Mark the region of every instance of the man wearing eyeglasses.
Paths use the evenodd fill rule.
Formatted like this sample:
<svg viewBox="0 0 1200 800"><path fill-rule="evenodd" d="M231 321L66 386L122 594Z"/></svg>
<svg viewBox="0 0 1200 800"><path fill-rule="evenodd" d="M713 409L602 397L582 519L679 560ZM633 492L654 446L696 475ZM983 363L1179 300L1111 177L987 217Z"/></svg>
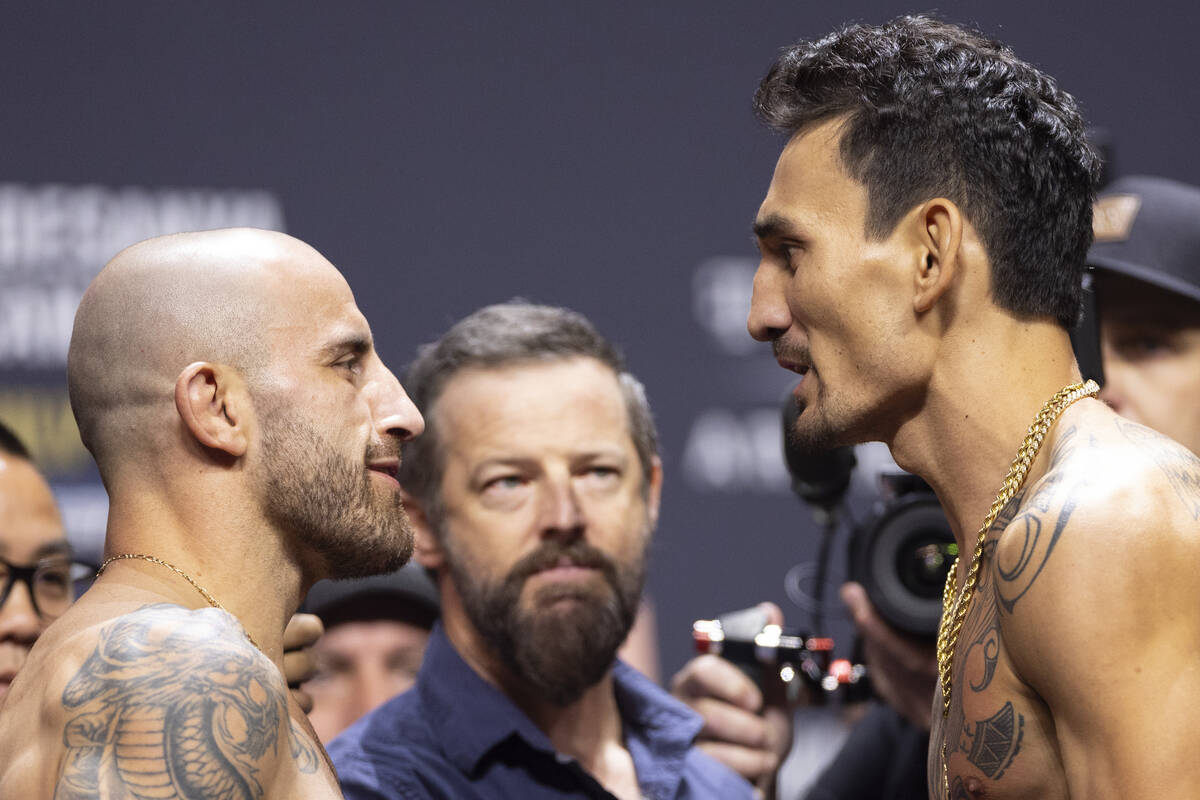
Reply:
<svg viewBox="0 0 1200 800"><path fill-rule="evenodd" d="M70 546L64 536L61 519L48 485L33 465L24 444L7 428L0 423L0 707L6 698L11 681L24 663L33 644L50 623L65 611L74 598L74 580L90 569L72 563Z"/></svg>

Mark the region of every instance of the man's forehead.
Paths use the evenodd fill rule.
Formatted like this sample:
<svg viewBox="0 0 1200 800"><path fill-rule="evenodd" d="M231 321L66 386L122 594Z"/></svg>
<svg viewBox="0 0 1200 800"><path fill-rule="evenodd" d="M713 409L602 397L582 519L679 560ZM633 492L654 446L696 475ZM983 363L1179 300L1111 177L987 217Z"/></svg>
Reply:
<svg viewBox="0 0 1200 800"><path fill-rule="evenodd" d="M629 420L618 377L612 369L596 359L581 357L549 361L524 362L493 368L470 368L459 372L447 382L437 402L439 421L447 432L448 443L461 438L461 444L484 445L488 442L505 443L500 449L525 442L533 443L561 432L571 431L572 440L558 442L565 446L578 443L585 447L596 447L612 438L609 434L614 428L628 439ZM584 430L594 435L584 437L575 434Z"/></svg>
<svg viewBox="0 0 1200 800"><path fill-rule="evenodd" d="M61 520L49 487L30 462L10 456L0 456L0 554L18 557L23 560L57 552L67 552Z"/></svg>
<svg viewBox="0 0 1200 800"><path fill-rule="evenodd" d="M839 154L843 120L835 118L798 131L790 139L779 156L771 182L755 222L756 232L762 224L797 218L808 210L847 213L851 201L856 205L865 202L866 189L847 172ZM774 224L772 232L780 232L779 224Z"/></svg>

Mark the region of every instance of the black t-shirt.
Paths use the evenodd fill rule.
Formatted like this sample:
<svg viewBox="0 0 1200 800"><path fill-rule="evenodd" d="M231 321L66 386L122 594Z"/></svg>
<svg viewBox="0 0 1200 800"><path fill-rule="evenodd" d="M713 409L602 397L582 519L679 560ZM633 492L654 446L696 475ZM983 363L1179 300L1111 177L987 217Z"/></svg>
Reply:
<svg viewBox="0 0 1200 800"><path fill-rule="evenodd" d="M806 794L804 800L928 800L926 761L929 737L927 732L920 731L887 705L875 704L852 730L839 753Z"/></svg>

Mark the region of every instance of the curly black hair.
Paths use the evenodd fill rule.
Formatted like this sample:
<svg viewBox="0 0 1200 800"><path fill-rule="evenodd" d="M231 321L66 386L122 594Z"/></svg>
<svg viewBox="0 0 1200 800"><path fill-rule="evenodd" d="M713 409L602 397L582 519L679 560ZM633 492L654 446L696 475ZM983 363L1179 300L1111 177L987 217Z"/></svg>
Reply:
<svg viewBox="0 0 1200 800"><path fill-rule="evenodd" d="M1049 76L1016 57L1010 48L975 31L924 16L905 16L878 26L851 25L814 42L803 42L785 50L762 81L755 96L755 113L771 128L791 136L825 120L844 117L839 154L848 174L867 188L869 201L866 235L876 239L888 235L907 211L931 197L944 196L958 204L981 236L991 261L993 297L998 305L1022 317L1051 317L1070 329L1080 316L1082 269L1092 233L1092 204L1100 172L1100 160L1088 141L1076 101Z"/></svg>

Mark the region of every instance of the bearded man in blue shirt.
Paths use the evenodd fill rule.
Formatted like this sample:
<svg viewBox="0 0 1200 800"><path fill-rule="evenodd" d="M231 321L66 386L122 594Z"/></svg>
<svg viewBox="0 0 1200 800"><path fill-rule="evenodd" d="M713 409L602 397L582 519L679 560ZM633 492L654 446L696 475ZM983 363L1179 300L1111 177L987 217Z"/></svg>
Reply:
<svg viewBox="0 0 1200 800"><path fill-rule="evenodd" d="M615 656L634 620L643 586L647 548L657 518L662 476L655 431L643 389L611 345L580 315L557 308L510 303L478 310L421 352L405 383L426 418L425 436L404 453L401 481L416 534L416 560L436 571L443 616L431 637L415 688L375 710L332 743L331 750L347 800L391 798L621 798L663 800L751 798L751 785L692 746L702 724L699 717Z"/></svg>

